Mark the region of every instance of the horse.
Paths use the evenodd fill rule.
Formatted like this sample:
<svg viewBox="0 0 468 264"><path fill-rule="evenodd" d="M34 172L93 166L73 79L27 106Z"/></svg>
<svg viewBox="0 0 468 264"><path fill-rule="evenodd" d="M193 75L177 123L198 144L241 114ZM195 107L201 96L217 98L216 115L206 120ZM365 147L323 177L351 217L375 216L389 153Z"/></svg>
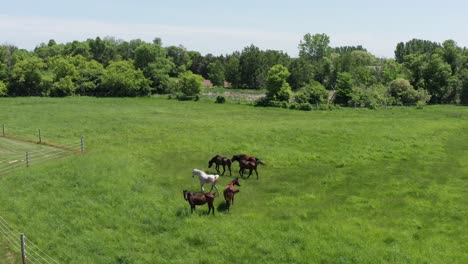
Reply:
<svg viewBox="0 0 468 264"><path fill-rule="evenodd" d="M213 203L215 197L213 193L205 193L199 194L191 192L185 190L183 191L184 197L184 199L190 204L191 208L191 212L192 214L195 209L196 205L203 205L208 202L208 209L209 207L208 214L209 214L211 210L212 210L214 216L214 207Z"/></svg>
<svg viewBox="0 0 468 264"><path fill-rule="evenodd" d="M244 160L254 162L257 164L259 164L266 165L258 158L253 156L249 156L245 154L239 154L237 155L233 155L233 157L231 159L232 162L236 161L240 162L240 160Z"/></svg>
<svg viewBox="0 0 468 264"><path fill-rule="evenodd" d="M234 204L234 197L235 193L239 192L239 190L234 189L234 185L239 186L240 188L240 184L238 178L233 179L224 190L223 192L224 196L227 206L227 210L229 211L230 205L233 204Z"/></svg>
<svg viewBox="0 0 468 264"><path fill-rule="evenodd" d="M207 183L211 184L212 186L210 190L210 192L212 191L213 187L216 189L217 195L219 195L219 191L216 185L219 179L219 175L213 175L207 174L204 172L198 169L193 169L192 173L192 177L197 176L199 179L201 187L202 192L204 193L205 191L203 187L204 184Z"/></svg>
<svg viewBox="0 0 468 264"><path fill-rule="evenodd" d="M255 171L257 176L257 180L259 179L258 174L257 167L257 163L252 161L243 160L239 160L240 169L239 172L240 176L243 177L245 168L246 169L249 169L249 174L247 178L249 178L251 175L253 170Z"/></svg>
<svg viewBox="0 0 468 264"><path fill-rule="evenodd" d="M226 164L229 170L230 176L232 176L231 171L231 164L232 164L231 160L225 157L219 156L221 155L215 155L208 163L208 167L211 168L214 162L216 164L215 168L218 174L219 172L220 174L219 167L221 164L223 167L223 173L220 175L224 175L226 168Z"/></svg>

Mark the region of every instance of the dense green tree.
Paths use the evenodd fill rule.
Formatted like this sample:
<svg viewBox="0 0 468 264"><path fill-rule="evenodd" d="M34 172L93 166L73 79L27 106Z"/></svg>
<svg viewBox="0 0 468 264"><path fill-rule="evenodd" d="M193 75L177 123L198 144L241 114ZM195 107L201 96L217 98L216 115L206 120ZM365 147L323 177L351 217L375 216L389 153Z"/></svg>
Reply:
<svg viewBox="0 0 468 264"><path fill-rule="evenodd" d="M55 41L56 40L50 39L52 40L49 40L48 44L42 43L40 45L36 47L34 51L37 55L39 57L43 59L51 57L56 56L62 55L64 52L64 45L60 44L59 46Z"/></svg>
<svg viewBox="0 0 468 264"><path fill-rule="evenodd" d="M141 44L135 51L135 66L143 71L145 77L152 81L152 85L153 91L159 93L165 93L169 91L165 85L166 81L170 78L169 74L174 67L174 63L168 58L166 56L166 49L158 45L152 44Z"/></svg>
<svg viewBox="0 0 468 264"><path fill-rule="evenodd" d="M451 75L451 68L449 64L445 62L440 54L434 53L431 57L425 68L423 73L425 84L425 89L432 95L431 99L431 103L445 103L443 99L447 97L447 93L451 93L447 90L448 88L448 81Z"/></svg>
<svg viewBox="0 0 468 264"><path fill-rule="evenodd" d="M288 78L290 74L288 70L285 66L279 64L272 66L268 72L266 84L267 91L266 96L269 100L274 101L289 101L292 94L291 88L287 82L287 78Z"/></svg>
<svg viewBox="0 0 468 264"><path fill-rule="evenodd" d="M303 87L308 83L314 80L314 69L310 61L303 58L296 58L291 60L288 69L290 73L288 80L288 82L291 86L292 90L297 90Z"/></svg>
<svg viewBox="0 0 468 264"><path fill-rule="evenodd" d="M240 56L239 61L240 82L242 87L245 88L258 89L262 87L264 83L261 81L260 76L262 71L263 65L263 55L259 48L253 45L244 48Z"/></svg>
<svg viewBox="0 0 468 264"><path fill-rule="evenodd" d="M224 86L225 73L223 65L218 61L211 63L208 66L208 77L211 82L216 86Z"/></svg>
<svg viewBox="0 0 468 264"><path fill-rule="evenodd" d="M336 89L335 102L339 104L347 104L351 98L351 93L354 86L354 81L353 77L350 73L346 72L339 72L337 76Z"/></svg>
<svg viewBox="0 0 468 264"><path fill-rule="evenodd" d="M61 78L53 83L51 88L50 93L51 96L60 97L69 96L74 94L75 92L76 86L71 76L66 76L63 78Z"/></svg>
<svg viewBox="0 0 468 264"><path fill-rule="evenodd" d="M96 37L96 39L95 40L89 39L87 40L93 59L99 62L104 65L108 65L110 61L115 60L116 60L117 51L116 50L116 46L112 45L113 39L109 40L110 39L103 39L103 41L100 37Z"/></svg>
<svg viewBox="0 0 468 264"><path fill-rule="evenodd" d="M73 62L78 72L75 83L76 85L76 93L82 95L98 95L96 90L99 86L101 82L103 76L105 72L103 65L98 62L94 60L89 61L81 55L73 57Z"/></svg>
<svg viewBox="0 0 468 264"><path fill-rule="evenodd" d="M326 57L330 55L333 49L329 46L330 42L330 37L325 34L316 34L312 35L309 33L307 33L300 42L299 47L299 56L310 60L311 61L319 61Z"/></svg>
<svg viewBox="0 0 468 264"><path fill-rule="evenodd" d="M12 69L11 74L9 89L9 94L16 96L39 96L47 94L47 91L42 89L43 79L43 72L46 66L42 59L37 57L27 57L15 63Z"/></svg>
<svg viewBox="0 0 468 264"><path fill-rule="evenodd" d="M143 72L139 69L135 69L133 61L120 61L118 62L111 62L106 69L105 73L102 77L102 80L100 86L100 91L110 96L145 96L150 94L150 81L144 77Z"/></svg>
<svg viewBox="0 0 468 264"><path fill-rule="evenodd" d="M236 88L240 86L241 79L239 54L234 54L230 56L229 56L226 63L225 68L225 77L226 81L231 83L232 86Z"/></svg>
<svg viewBox="0 0 468 264"><path fill-rule="evenodd" d="M171 77L174 77L178 75L183 72L187 71L190 67L192 62L191 61L190 55L186 48L181 45L179 46L170 46L166 48L167 52L167 56L171 59L175 66L170 73Z"/></svg>

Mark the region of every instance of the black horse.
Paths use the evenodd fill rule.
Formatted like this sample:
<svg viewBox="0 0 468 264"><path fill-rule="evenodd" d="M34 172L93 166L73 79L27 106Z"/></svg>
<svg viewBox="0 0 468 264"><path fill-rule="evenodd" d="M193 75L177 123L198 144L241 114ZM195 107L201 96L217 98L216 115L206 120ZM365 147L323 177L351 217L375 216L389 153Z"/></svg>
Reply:
<svg viewBox="0 0 468 264"><path fill-rule="evenodd" d="M208 163L208 167L211 168L214 162L216 164L215 168L218 174L220 173L219 166L222 165L223 167L223 171L221 174L223 176L226 170L225 166L226 167L227 166L229 170L230 176L232 176L231 171L231 165L232 163L230 159L225 157L219 156L221 155L215 155Z"/></svg>

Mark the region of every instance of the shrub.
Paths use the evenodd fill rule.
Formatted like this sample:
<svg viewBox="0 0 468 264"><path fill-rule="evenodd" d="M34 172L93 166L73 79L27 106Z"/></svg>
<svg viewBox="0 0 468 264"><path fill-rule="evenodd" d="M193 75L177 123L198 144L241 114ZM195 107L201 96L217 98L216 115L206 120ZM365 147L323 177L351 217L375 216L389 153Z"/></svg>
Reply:
<svg viewBox="0 0 468 264"><path fill-rule="evenodd" d="M0 82L0 97L4 97L7 96L7 87L5 83L1 81Z"/></svg>
<svg viewBox="0 0 468 264"><path fill-rule="evenodd" d="M312 106L310 103L300 103L298 107L299 110L307 111L311 111L313 107Z"/></svg>
<svg viewBox="0 0 468 264"><path fill-rule="evenodd" d="M217 103L222 104L226 102L226 100L224 96L217 96L215 103Z"/></svg>
<svg viewBox="0 0 468 264"><path fill-rule="evenodd" d="M429 101L431 97L426 90L421 88L417 90L415 90L408 80L400 78L395 80L390 83L389 92L391 96L395 98L395 104L413 104L419 101L425 102Z"/></svg>
<svg viewBox="0 0 468 264"><path fill-rule="evenodd" d="M271 106L270 104L270 100L269 98L265 96L260 98L254 102L254 106L259 106L264 107Z"/></svg>
<svg viewBox="0 0 468 264"><path fill-rule="evenodd" d="M323 85L322 86L319 82L313 81L312 82L308 84L299 90L296 94L294 98L295 102L302 103L308 102L309 103L313 105L322 104L322 103L326 103L328 98L328 92Z"/></svg>
<svg viewBox="0 0 468 264"><path fill-rule="evenodd" d="M416 105L416 109L423 109L426 104L424 101L418 101Z"/></svg>
<svg viewBox="0 0 468 264"><path fill-rule="evenodd" d="M194 75L191 71L187 71L180 74L179 75L178 90L186 96L193 96L197 95L201 93L201 88L203 80L203 77L199 75L195 74Z"/></svg>

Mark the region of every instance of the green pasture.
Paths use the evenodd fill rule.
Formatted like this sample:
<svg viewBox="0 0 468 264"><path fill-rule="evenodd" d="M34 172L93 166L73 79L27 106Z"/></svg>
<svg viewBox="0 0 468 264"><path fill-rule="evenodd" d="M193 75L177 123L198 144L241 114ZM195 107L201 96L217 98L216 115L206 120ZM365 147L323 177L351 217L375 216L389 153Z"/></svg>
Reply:
<svg viewBox="0 0 468 264"><path fill-rule="evenodd" d="M62 263L468 263L468 108L453 106L399 107L377 110L343 108L333 111L296 111L274 108L260 108L234 103L216 104L211 100L181 102L164 98L101 98L74 97L61 99L47 98L0 98L0 122L21 128L46 128L51 133L72 139L84 136L86 143L86 153L48 162L0 176L0 215L44 251ZM216 154L229 156L245 153L260 157L267 165L259 167L259 178L242 179L235 203L227 214L222 197L215 199L216 216L206 215L207 206L199 207L193 215L182 194L183 189L199 191L198 180L191 177L191 169L196 168L214 172L206 167L209 159ZM16 253L0 236L0 260L10 259ZM218 186L223 189L232 178L224 175ZM233 165L233 176L237 174L238 163Z"/></svg>

